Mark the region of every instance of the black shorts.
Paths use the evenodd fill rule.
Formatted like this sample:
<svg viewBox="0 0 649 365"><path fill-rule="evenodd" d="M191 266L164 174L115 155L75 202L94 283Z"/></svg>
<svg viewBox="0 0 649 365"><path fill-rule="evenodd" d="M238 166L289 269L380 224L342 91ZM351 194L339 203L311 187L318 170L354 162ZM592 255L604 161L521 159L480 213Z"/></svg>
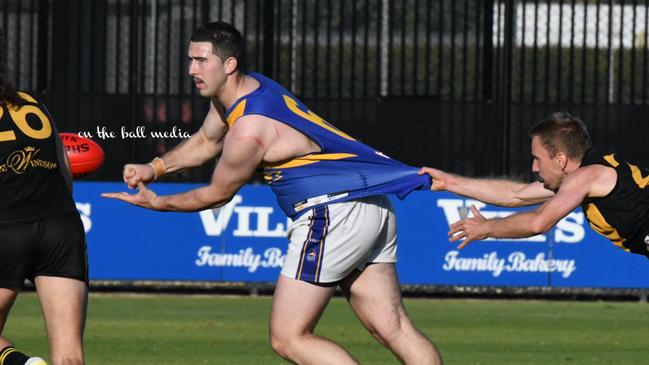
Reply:
<svg viewBox="0 0 649 365"><path fill-rule="evenodd" d="M0 226L0 288L19 289L23 287L25 279L32 281L38 276L51 276L73 278L88 283L87 254L84 228L78 213L66 213L53 215L34 222L14 225Z"/></svg>

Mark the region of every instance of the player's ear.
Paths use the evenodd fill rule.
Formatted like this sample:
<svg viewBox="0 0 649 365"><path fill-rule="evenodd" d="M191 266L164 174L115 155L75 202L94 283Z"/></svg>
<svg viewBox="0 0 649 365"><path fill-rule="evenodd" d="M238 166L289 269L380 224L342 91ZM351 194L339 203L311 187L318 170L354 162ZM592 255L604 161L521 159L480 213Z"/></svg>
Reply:
<svg viewBox="0 0 649 365"><path fill-rule="evenodd" d="M225 64L224 65L225 71L228 75L232 74L236 69L237 71L238 62L236 58L234 57L230 57L225 60Z"/></svg>
<svg viewBox="0 0 649 365"><path fill-rule="evenodd" d="M568 161L568 156L563 152L558 152L555 156L554 161L561 170L565 169L567 165Z"/></svg>

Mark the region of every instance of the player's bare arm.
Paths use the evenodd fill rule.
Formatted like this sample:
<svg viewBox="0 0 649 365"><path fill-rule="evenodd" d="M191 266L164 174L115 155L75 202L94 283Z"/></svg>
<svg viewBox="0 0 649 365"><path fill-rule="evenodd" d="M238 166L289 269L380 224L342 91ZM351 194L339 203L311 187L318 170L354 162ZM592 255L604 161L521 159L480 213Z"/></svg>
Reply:
<svg viewBox="0 0 649 365"><path fill-rule="evenodd" d="M581 168L565 177L564 181L555 195L533 211L517 213L504 218L485 219L476 208L472 206L473 217L464 219L450 225L449 235L451 243L460 241L459 250L474 240L481 240L489 237L496 238L520 238L532 236L546 232L577 207L588 197L593 198L605 196L615 187L616 175L613 169L598 165Z"/></svg>
<svg viewBox="0 0 649 365"><path fill-rule="evenodd" d="M479 200L488 204L509 207L527 206L541 203L555 195L552 191L545 189L541 183L537 182L529 183L525 183L504 179L493 179L469 178L428 167L423 167L418 174L429 174L432 178L431 190L440 191L448 191L469 198Z"/></svg>
<svg viewBox="0 0 649 365"><path fill-rule="evenodd" d="M265 122L257 115L241 117L224 138L222 156L217 165L210 184L206 186L182 193L165 196L159 196L140 182L138 186L138 194L118 193L111 193L101 194L105 197L118 199L145 208L162 211L198 211L227 204L238 190L248 181L264 158L278 136L271 124Z"/></svg>
<svg viewBox="0 0 649 365"><path fill-rule="evenodd" d="M217 156L222 152L224 137L227 131L227 125L224 121L223 109L218 102L212 101L208 112L201 128L187 140L179 144L173 149L160 157L161 161L153 162L159 165L149 164L129 164L125 165L123 174L125 183L132 189L137 187L139 182L147 183L159 178L162 173L168 173L181 171L188 168L199 166L211 159Z"/></svg>
<svg viewBox="0 0 649 365"><path fill-rule="evenodd" d="M224 138L228 129L223 112L223 108L218 102L212 101L210 104L210 108L200 129L188 140L162 156L166 167L166 172L177 172L189 168L199 166L222 153Z"/></svg>

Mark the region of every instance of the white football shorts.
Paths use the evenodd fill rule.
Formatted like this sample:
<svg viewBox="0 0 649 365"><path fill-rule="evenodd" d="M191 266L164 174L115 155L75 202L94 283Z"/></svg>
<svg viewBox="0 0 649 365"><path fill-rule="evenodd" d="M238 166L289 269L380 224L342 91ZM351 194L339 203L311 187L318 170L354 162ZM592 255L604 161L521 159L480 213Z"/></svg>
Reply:
<svg viewBox="0 0 649 365"><path fill-rule="evenodd" d="M313 283L334 283L346 277L355 269L362 270L370 263L395 263L397 259L396 219L391 202L387 196L374 196L321 206L311 209L292 222L288 230L289 245L281 275Z"/></svg>

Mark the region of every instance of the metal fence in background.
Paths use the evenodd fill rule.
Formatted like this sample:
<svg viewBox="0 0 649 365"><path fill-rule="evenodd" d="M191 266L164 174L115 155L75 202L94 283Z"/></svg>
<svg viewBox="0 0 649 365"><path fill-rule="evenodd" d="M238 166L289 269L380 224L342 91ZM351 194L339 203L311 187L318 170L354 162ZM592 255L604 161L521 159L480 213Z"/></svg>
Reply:
<svg viewBox="0 0 649 365"><path fill-rule="evenodd" d="M61 131L93 131L98 127L119 132L143 126L149 130L194 132L200 125L209 104L196 93L187 74L186 50L191 33L197 26L216 19L231 22L242 31L248 43L247 54L249 68L267 74L291 90L317 113L350 134L396 158L414 165L430 165L469 175L508 175L528 177L530 173L528 127L552 111L567 110L585 119L596 144L609 145L649 166L648 144L649 62L648 58L649 0L604 1L478 0L126 0L4 0L0 6L0 22L9 40L9 62L15 84L44 98ZM119 180L123 162L146 161L179 143L179 138L116 138L99 141L107 152L107 163L92 179ZM203 181L210 177L211 166L168 178L185 181Z"/></svg>

